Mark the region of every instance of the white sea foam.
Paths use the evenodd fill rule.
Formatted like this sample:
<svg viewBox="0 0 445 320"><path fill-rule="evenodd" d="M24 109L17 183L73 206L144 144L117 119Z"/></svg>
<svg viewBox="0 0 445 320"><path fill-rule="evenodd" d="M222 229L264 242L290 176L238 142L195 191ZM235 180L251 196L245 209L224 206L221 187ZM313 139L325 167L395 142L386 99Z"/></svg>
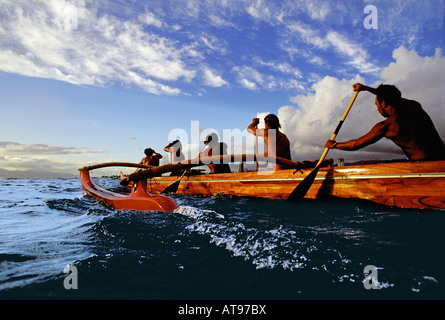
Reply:
<svg viewBox="0 0 445 320"><path fill-rule="evenodd" d="M304 268L309 260L306 255L317 250L315 245L299 239L295 231L289 230L285 230L281 227L269 230L260 230L256 228L247 227L243 223L225 220L223 216L209 210L205 210L187 207L179 209L178 213L192 216L197 220L186 228L188 231L210 236L210 242L231 252L234 257L241 257L255 265L257 269L268 268L266 269L280 268L287 270L291 270Z"/></svg>
<svg viewBox="0 0 445 320"><path fill-rule="evenodd" d="M224 216L215 212L216 211L201 209L190 206L179 206L178 208L174 210L174 213L176 213L187 216L197 219L206 213L212 213L219 218L224 219Z"/></svg>

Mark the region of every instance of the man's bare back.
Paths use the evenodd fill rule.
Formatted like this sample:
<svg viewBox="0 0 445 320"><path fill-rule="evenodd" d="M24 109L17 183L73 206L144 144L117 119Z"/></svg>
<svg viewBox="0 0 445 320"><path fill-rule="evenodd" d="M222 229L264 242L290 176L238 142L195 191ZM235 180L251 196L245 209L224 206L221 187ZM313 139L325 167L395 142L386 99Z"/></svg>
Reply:
<svg viewBox="0 0 445 320"><path fill-rule="evenodd" d="M278 118L274 114L270 114L265 117L265 129L256 129L259 122L259 118L253 118L252 123L248 126L247 131L257 136L263 136L267 149L265 156L278 157L291 160L290 143L286 135L279 131L280 126ZM277 170L286 169L286 167L278 164L274 164L274 169Z"/></svg>
<svg viewBox="0 0 445 320"><path fill-rule="evenodd" d="M445 149L444 144L437 132L431 119L418 102L404 99L402 108L404 109L403 113L400 112L387 118L384 122L387 122L387 130L385 137L391 140L404 151L407 157L411 160L436 160L445 159Z"/></svg>

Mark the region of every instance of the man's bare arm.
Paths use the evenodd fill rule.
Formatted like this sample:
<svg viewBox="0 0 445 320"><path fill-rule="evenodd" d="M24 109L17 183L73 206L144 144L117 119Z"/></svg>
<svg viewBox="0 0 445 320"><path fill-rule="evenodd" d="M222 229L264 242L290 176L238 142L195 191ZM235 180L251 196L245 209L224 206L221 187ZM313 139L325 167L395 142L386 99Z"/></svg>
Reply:
<svg viewBox="0 0 445 320"><path fill-rule="evenodd" d="M354 151L365 147L374 143L378 141L385 136L387 130L387 126L384 121L379 123L378 123L366 134L360 138L351 140L346 142L336 142L332 140L328 140L325 146L326 148L333 149L333 148L341 150Z"/></svg>
<svg viewBox="0 0 445 320"><path fill-rule="evenodd" d="M252 134L255 135L257 134L257 127L259 123L259 118L255 118L251 121L253 122L248 126L247 131Z"/></svg>
<svg viewBox="0 0 445 320"><path fill-rule="evenodd" d="M357 83L353 85L353 91L367 91L375 95L377 94L377 89L371 87L358 83Z"/></svg>

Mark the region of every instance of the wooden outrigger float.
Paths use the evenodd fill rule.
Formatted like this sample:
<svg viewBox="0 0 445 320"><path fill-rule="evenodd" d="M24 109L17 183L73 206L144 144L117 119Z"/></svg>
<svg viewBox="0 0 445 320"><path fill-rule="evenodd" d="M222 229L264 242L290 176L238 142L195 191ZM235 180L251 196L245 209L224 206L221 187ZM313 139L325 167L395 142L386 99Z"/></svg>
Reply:
<svg viewBox="0 0 445 320"><path fill-rule="evenodd" d="M304 198L310 199L347 198L367 200L378 204L403 208L428 209L434 209L445 210L445 161L421 161L417 162L403 161L333 166L333 160L329 158L318 171L313 183ZM295 188L312 172L316 162L293 162L288 160L277 158L277 163L288 165L294 169L276 171L240 172L217 174L184 175L177 187L177 193L200 195L210 195L221 194L286 200ZM140 171L140 178L147 178L147 191L151 193L161 193L169 186L178 181L181 177L169 176L153 176L157 173L167 172L163 169L174 164L148 169ZM236 156L208 157L206 163L211 159L215 161L222 160L226 161L235 159L246 160L246 155ZM189 161L178 166L185 169L195 166ZM264 157L256 157L255 160L264 160Z"/></svg>
<svg viewBox="0 0 445 320"><path fill-rule="evenodd" d="M146 180L141 180L133 184L130 194L126 195L109 191L95 184L91 179L90 174L90 170L113 166L121 166L143 168L147 168L148 166L130 163L115 162L117 163L107 163L91 166L84 167L79 169L80 173L80 177L83 188L86 193L107 204L118 210L129 210L152 211L156 211L173 212L178 206L174 200L164 195L152 194L147 192Z"/></svg>

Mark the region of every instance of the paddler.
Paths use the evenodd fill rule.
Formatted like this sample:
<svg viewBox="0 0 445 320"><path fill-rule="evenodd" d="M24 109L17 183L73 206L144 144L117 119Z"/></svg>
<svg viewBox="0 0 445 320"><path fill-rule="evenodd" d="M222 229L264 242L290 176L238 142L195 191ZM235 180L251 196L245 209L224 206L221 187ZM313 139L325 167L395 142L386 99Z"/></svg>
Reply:
<svg viewBox="0 0 445 320"><path fill-rule="evenodd" d="M200 154L205 157L207 156L209 157L214 156L227 155L228 153L227 151L228 147L225 142L219 142L218 134L214 133L210 133L206 138L204 143L207 147ZM217 163L213 162L207 165L210 169L210 173L214 174L221 173L232 173L229 165L221 160Z"/></svg>
<svg viewBox="0 0 445 320"><path fill-rule="evenodd" d="M181 163L179 162L185 160L185 157L182 151L182 144L179 140L175 140L166 146L164 149L165 152L169 152L171 156L171 163L175 164L176 163ZM171 172L170 176L180 176L183 172L185 170L175 170Z"/></svg>
<svg viewBox="0 0 445 320"><path fill-rule="evenodd" d="M140 162L140 164L148 165L153 166L159 166L160 162L160 158L161 159L164 157L162 155L158 153L154 150L150 148L148 148L144 150L144 154L146 155Z"/></svg>
<svg viewBox="0 0 445 320"><path fill-rule="evenodd" d="M150 148L146 148L144 151L145 156L146 155L139 163L140 164L152 166L159 166L160 163L159 160L164 157ZM129 178L124 176L123 172L121 170L120 174L121 178L121 185L126 186L130 183L130 182ZM141 170L139 169L138 169L133 173L135 173Z"/></svg>
<svg viewBox="0 0 445 320"><path fill-rule="evenodd" d="M256 136L263 136L267 149L264 155L271 157L280 157L286 159L291 160L290 143L286 135L280 131L281 125L277 116L273 114L268 114L264 119L265 125L265 129L258 129L257 127L259 123L259 118L254 118L249 126L248 125L247 131L252 134ZM288 169L285 166L274 163L274 169L277 170Z"/></svg>
<svg viewBox="0 0 445 320"><path fill-rule="evenodd" d="M369 87L359 83L353 85L353 91L367 91L376 95L375 102L378 112L387 119L378 123L366 134L359 138L344 142L338 142L331 140L326 141L326 148L352 151L360 149L377 142L384 137L392 141L403 150L408 159L412 161L431 160L445 160L445 146L434 125L431 119L418 102L402 98L401 93L394 85L381 85L376 88Z"/></svg>

